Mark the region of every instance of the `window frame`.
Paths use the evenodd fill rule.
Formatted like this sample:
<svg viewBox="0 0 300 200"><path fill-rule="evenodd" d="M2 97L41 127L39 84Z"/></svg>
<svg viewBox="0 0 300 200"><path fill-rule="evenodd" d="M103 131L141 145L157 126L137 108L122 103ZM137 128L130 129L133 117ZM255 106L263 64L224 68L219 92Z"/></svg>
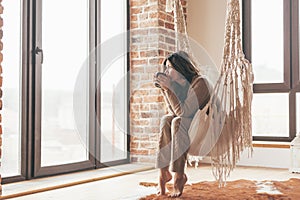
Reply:
<svg viewBox="0 0 300 200"><path fill-rule="evenodd" d="M291 54L292 60L292 72L293 88L298 92L300 92L300 78L299 55L300 57L299 52L300 52L299 47L299 24L300 20L299 7L299 0L291 0L291 16L292 22L291 20L292 25L291 30L291 38L293 42L292 43L292 56Z"/></svg>
<svg viewBox="0 0 300 200"><path fill-rule="evenodd" d="M253 140L260 141L282 141L289 142L295 137L296 133L296 91L300 91L299 70L299 33L298 29L299 23L298 7L299 3L299 0L283 0L283 10L284 52L284 79L283 83L253 83L253 93L289 93L289 137L263 136L253 136ZM243 28L242 26L243 34L243 46L245 55L247 59L251 62L251 50L252 52L251 43L252 39L251 32L252 31L251 26L251 4L252 0L244 0L242 4L242 11L243 13L242 18Z"/></svg>

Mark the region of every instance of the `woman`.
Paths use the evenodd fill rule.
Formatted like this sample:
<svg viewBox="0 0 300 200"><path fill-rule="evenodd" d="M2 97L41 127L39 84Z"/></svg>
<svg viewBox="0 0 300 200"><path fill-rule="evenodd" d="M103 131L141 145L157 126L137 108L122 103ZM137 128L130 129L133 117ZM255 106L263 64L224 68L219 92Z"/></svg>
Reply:
<svg viewBox="0 0 300 200"><path fill-rule="evenodd" d="M159 73L154 76L154 82L159 85L168 107L168 114L162 117L161 121L160 130L159 146L157 156L156 167L160 169L159 182L159 195L165 195L165 185L173 178L169 170L169 166L171 163L171 170L175 172L174 179L174 190L170 197L178 197L182 194L184 186L187 181L187 177L184 171L190 142L188 132L193 117L198 109L202 109L208 102L210 98L210 92L211 88L205 78L200 75L199 71L185 52L179 51L168 56L163 63L166 69L164 74Z"/></svg>

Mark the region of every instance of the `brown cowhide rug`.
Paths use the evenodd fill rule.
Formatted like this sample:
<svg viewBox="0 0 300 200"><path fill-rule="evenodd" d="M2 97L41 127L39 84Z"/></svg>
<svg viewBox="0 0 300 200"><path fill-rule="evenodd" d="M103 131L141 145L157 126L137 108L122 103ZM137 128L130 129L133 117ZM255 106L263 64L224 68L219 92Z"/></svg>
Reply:
<svg viewBox="0 0 300 200"><path fill-rule="evenodd" d="M229 200L233 199L244 200L300 200L300 179L293 178L286 181L258 181L244 180L228 181L225 187L218 188L218 182L205 182L207 181L191 184L192 185L187 184L184 189L183 193L181 197L176 199L197 200ZM150 200L173 199L166 196L162 196L158 197L156 194L153 194L140 198L142 200ZM141 182L140 185L144 187L157 187L157 184L151 183ZM172 191L173 184L167 184L168 191Z"/></svg>

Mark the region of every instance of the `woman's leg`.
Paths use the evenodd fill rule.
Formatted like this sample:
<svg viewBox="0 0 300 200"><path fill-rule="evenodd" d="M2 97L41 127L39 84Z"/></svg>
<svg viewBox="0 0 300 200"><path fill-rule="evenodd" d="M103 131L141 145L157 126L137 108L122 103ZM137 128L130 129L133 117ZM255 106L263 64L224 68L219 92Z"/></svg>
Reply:
<svg viewBox="0 0 300 200"><path fill-rule="evenodd" d="M182 194L184 186L187 181L187 177L184 172L185 164L186 166L187 155L189 148L190 144L190 140L188 134L188 130L190 126L192 119L188 118L177 117L172 120L171 128L172 136L172 152L171 156L172 164L172 171L175 172L174 181L174 190L172 194L171 193L171 197L178 197Z"/></svg>
<svg viewBox="0 0 300 200"><path fill-rule="evenodd" d="M171 142L172 138L171 133L171 123L174 117L173 115L165 115L161 120L160 128L160 132L159 145L157 156L156 167L160 169L159 184L159 194L164 196L165 192L165 187L166 183L172 179L172 176L169 170L169 167L171 159Z"/></svg>
<svg viewBox="0 0 300 200"><path fill-rule="evenodd" d="M170 181L172 178L172 176L169 170L169 166L168 166L164 168L160 168L159 183L159 193L157 194L161 195L165 195L166 193L166 183Z"/></svg>
<svg viewBox="0 0 300 200"><path fill-rule="evenodd" d="M185 184L187 181L187 177L185 173L183 172L175 172L174 181L174 187L173 192L174 193L170 194L170 197L174 198L179 197L182 195Z"/></svg>

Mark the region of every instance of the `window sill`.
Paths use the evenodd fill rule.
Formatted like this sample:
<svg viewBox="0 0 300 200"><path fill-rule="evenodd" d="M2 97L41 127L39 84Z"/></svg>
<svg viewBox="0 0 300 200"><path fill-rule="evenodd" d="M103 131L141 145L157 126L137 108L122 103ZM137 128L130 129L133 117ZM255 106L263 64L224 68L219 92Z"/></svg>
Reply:
<svg viewBox="0 0 300 200"><path fill-rule="evenodd" d="M259 141L254 141L252 142L253 146L253 147L266 148L284 148L282 149L290 148L290 142L275 142Z"/></svg>

